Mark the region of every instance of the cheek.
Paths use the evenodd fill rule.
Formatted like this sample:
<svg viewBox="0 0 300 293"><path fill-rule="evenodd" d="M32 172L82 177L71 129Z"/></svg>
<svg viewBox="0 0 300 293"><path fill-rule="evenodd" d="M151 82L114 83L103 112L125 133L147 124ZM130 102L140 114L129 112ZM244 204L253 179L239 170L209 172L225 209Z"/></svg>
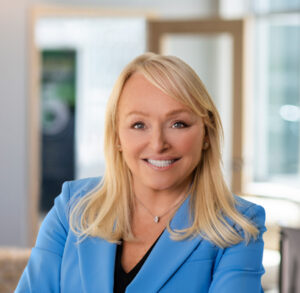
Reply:
<svg viewBox="0 0 300 293"><path fill-rule="evenodd" d="M141 149L143 144L143 140L141 136L135 134L130 131L126 130L122 131L122 129L119 133L119 136L123 154L125 157L127 154L130 155L138 154Z"/></svg>
<svg viewBox="0 0 300 293"><path fill-rule="evenodd" d="M194 156L198 154L201 155L202 140L203 140L202 136L198 133L188 133L177 139L174 139L174 141L173 145L176 145L178 150L179 150L183 153Z"/></svg>

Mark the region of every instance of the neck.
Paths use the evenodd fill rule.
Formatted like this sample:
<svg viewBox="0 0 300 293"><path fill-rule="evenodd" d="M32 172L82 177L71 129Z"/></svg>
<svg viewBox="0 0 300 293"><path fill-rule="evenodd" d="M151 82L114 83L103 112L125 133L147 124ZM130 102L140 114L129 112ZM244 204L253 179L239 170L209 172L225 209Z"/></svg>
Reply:
<svg viewBox="0 0 300 293"><path fill-rule="evenodd" d="M147 188L138 184L134 183L134 191L135 195L148 209L152 211L152 213L158 215L163 213L169 208L179 202L186 197L189 189L190 181L185 182L187 183L175 187L177 188L173 188L161 190L156 190L151 188Z"/></svg>

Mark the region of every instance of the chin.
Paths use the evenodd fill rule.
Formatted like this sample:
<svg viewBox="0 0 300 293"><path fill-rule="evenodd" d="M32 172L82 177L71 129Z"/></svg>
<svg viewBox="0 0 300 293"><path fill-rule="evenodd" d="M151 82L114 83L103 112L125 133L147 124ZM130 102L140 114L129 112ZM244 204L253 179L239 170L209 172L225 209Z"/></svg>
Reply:
<svg viewBox="0 0 300 293"><path fill-rule="evenodd" d="M175 183L179 182L175 180L169 181L171 180L154 180L150 182L148 180L148 182L147 186L152 189L156 191L162 191L170 189L173 189L177 184Z"/></svg>

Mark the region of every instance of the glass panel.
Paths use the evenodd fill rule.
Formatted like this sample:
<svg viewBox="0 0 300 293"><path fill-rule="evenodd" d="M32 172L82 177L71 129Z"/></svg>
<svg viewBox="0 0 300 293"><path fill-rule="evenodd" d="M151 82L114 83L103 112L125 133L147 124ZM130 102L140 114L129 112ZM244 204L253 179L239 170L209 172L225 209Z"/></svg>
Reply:
<svg viewBox="0 0 300 293"><path fill-rule="evenodd" d="M281 193L281 196L289 195L295 195L299 197L300 181L300 54L300 22L290 17L279 17L266 20L261 20L257 22L256 33L256 57L255 71L256 79L255 83L254 130L254 169L253 178L254 182L273 183L265 186L264 184L263 193ZM287 186L285 189L278 188L278 185Z"/></svg>
<svg viewBox="0 0 300 293"><path fill-rule="evenodd" d="M257 13L264 13L275 12L286 11L299 10L300 8L300 1L298 0L256 0L252 3L254 3L254 12Z"/></svg>
<svg viewBox="0 0 300 293"><path fill-rule="evenodd" d="M104 165L103 142L105 109L107 100L110 94L113 85L118 75L125 65L135 57L146 51L146 23L144 18L92 18L88 19L80 18L45 18L38 21L35 34L37 47L41 50L48 49L63 49L68 48L76 51L76 62L77 66L76 87L75 140L75 153L76 151L75 164L76 172L75 177L78 178L100 175L104 173Z"/></svg>
<svg viewBox="0 0 300 293"><path fill-rule="evenodd" d="M232 173L231 167L232 163L231 161L232 119L232 39L230 35L226 34L216 34L212 35L196 34L169 34L164 37L163 44L163 54L168 54L177 56L186 62L194 69L206 86L220 113L224 129L225 142L223 151L224 171L227 183L230 185Z"/></svg>

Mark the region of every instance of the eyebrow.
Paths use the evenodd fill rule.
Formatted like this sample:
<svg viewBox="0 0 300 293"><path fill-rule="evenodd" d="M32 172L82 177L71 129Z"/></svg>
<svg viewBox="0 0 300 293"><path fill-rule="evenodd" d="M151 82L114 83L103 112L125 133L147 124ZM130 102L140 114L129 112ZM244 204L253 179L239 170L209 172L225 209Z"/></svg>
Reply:
<svg viewBox="0 0 300 293"><path fill-rule="evenodd" d="M182 109L178 109L171 111L165 116L171 116L182 113L186 113L190 114L192 113L188 110ZM149 114L145 112L141 111L133 111L129 112L126 116L136 115L149 116Z"/></svg>

